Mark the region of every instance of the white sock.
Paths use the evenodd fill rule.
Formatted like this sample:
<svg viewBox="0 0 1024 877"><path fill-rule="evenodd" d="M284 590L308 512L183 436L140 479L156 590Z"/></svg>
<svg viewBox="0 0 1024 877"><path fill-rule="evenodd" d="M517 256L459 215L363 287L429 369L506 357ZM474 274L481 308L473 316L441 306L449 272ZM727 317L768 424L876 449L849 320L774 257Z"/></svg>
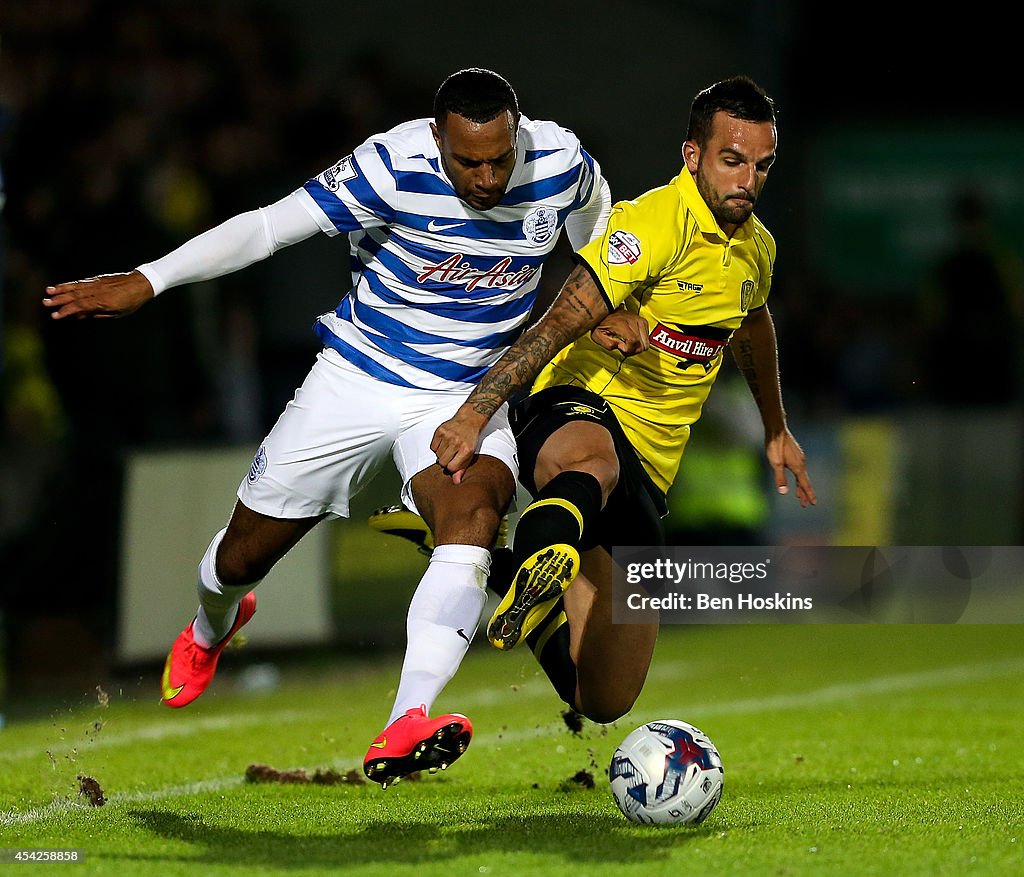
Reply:
<svg viewBox="0 0 1024 877"><path fill-rule="evenodd" d="M420 581L410 604L407 619L407 647L398 690L388 725L410 709L424 705L429 713L433 702L457 671L478 628L486 599L486 583L490 565L490 551L477 546L448 544L434 549L427 569Z"/></svg>
<svg viewBox="0 0 1024 877"><path fill-rule="evenodd" d="M193 636L198 645L208 649L226 636L235 620L239 603L245 595L255 588L256 584L236 586L227 586L221 583L216 573L215 564L217 550L225 533L226 528L215 535L199 565L197 581L197 588L200 604L193 627Z"/></svg>

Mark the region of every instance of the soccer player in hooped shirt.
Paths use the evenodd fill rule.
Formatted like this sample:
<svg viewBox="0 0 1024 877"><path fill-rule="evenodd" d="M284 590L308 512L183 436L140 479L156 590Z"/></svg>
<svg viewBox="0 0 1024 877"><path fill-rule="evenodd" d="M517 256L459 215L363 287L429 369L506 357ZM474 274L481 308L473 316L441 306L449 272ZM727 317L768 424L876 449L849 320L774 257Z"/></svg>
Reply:
<svg viewBox="0 0 1024 877"><path fill-rule="evenodd" d="M43 303L55 318L124 316L170 287L224 276L318 233L346 236L354 286L334 311L320 316L314 327L324 346L309 374L256 453L226 528L215 535L198 567L199 610L171 647L161 681L164 704L185 707L208 687L224 646L255 612L254 588L280 558L323 518L349 515L349 501L391 456L403 480L403 501L431 524L438 546L408 608L406 655L391 716L363 763L368 776L386 786L413 770L444 768L464 751L473 730L467 717L455 713L429 719L429 709L462 660L481 619L492 541L514 492L517 471L515 444L504 412L495 411L457 484L443 472L429 446L435 428L455 412L469 390L523 331L536 298L541 269L564 227L575 249L586 243L607 220L611 199L599 168L568 129L521 117L513 88L497 73L476 68L455 72L442 83L435 98L434 119L419 119L371 137L351 154L275 204L234 217L137 270L48 287Z"/></svg>
<svg viewBox="0 0 1024 877"><path fill-rule="evenodd" d="M509 585L488 626L488 637L496 647L508 650L526 638L562 698L596 721L613 721L631 708L645 681L658 629L656 616L636 624L611 624L611 545L663 544L664 495L676 476L691 427L699 416L729 346L748 383L764 422L766 453L780 494L789 491L786 470L792 471L801 507L817 502L802 450L789 430L782 401L775 334L767 303L776 251L775 241L752 212L777 153L774 103L751 79L739 76L712 85L694 97L683 151L684 169L669 184L615 205L605 232L578 252L578 263L545 317L529 329L482 379L453 419L439 427L432 443L440 463L458 480L491 416L515 393L531 393L513 408L513 426L520 452L521 481L536 498L519 519L507 568Z"/></svg>

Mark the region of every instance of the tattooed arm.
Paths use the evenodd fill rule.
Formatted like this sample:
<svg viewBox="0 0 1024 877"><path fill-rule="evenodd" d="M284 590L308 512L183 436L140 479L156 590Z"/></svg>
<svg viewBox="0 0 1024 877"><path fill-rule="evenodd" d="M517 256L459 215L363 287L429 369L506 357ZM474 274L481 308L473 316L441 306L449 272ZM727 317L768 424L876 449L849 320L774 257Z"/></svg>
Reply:
<svg viewBox="0 0 1024 877"><path fill-rule="evenodd" d="M749 313L740 327L733 335L730 344L736 362L747 383L760 412L765 429L765 442L766 454L773 471L778 492L784 494L788 492L786 469L794 473L797 495L802 507L816 504L816 495L806 470L805 455L788 428L782 397L778 365L777 341L771 316L767 306Z"/></svg>
<svg viewBox="0 0 1024 877"><path fill-rule="evenodd" d="M493 414L513 395L528 390L541 370L562 348L592 329L609 314L608 303L589 270L583 265L577 265L570 274L551 307L537 323L525 332L486 374L454 416L436 429L431 445L440 465L458 481L475 453L480 434Z"/></svg>
<svg viewBox="0 0 1024 877"><path fill-rule="evenodd" d="M777 344L773 321L767 306L749 313L742 324L734 333L730 344L737 366L744 377L761 414L767 435L776 435L784 431L787 425L782 400L778 366Z"/></svg>

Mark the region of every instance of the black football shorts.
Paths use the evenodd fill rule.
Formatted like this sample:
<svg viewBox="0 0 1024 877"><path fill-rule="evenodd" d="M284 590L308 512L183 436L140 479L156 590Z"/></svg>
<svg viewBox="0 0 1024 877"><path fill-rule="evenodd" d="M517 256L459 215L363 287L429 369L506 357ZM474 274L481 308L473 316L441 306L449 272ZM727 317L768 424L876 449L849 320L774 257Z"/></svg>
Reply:
<svg viewBox="0 0 1024 877"><path fill-rule="evenodd" d="M667 512L666 497L649 476L608 403L597 394L576 386L561 385L544 389L517 402L510 408L510 423L516 439L520 466L520 482L534 497L538 492L533 478L537 458L545 442L560 427L573 420L589 420L605 427L612 435L620 467L619 479L597 521L584 532L581 547L586 550L600 545L610 552L612 546L663 545L665 539L661 519Z"/></svg>

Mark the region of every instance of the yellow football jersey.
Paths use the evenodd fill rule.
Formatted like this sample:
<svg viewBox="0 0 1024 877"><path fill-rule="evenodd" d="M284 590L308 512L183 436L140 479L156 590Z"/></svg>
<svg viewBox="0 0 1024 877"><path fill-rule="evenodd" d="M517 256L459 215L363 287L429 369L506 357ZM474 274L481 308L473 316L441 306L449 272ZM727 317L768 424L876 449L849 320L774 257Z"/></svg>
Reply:
<svg viewBox="0 0 1024 877"><path fill-rule="evenodd" d="M644 353L630 357L599 347L586 335L561 351L537 378L532 392L554 385L569 384L585 387L607 399L652 479L665 492L675 478L692 423L696 422L720 367L729 339L749 311L766 305L777 247L769 232L754 215L728 239L719 227L690 174L685 168L674 180L631 201L615 204L605 233L582 248L578 255L591 269L613 309L621 306L647 319L651 346Z"/></svg>

